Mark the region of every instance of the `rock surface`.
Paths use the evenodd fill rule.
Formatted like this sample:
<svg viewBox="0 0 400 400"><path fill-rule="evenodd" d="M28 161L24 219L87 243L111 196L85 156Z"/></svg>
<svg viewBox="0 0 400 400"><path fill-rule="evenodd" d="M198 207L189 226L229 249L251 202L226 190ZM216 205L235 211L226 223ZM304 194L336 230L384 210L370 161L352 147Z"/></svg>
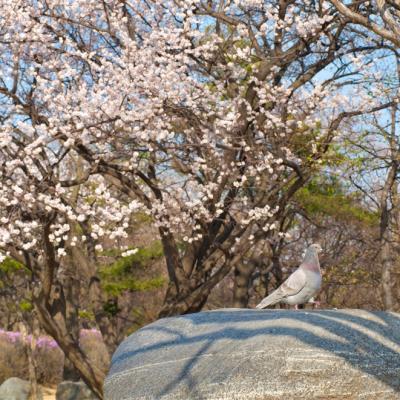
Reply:
<svg viewBox="0 0 400 400"><path fill-rule="evenodd" d="M30 382L16 377L12 377L4 381L0 386L0 400L28 400L30 393ZM41 393L38 394L41 396Z"/></svg>
<svg viewBox="0 0 400 400"><path fill-rule="evenodd" d="M166 400L237 399L275 400L282 399L400 399L400 315L393 313L352 310L322 310L314 311L222 309L160 320L143 328L126 339L119 347L113 356L111 369L105 381L105 400L162 399Z"/></svg>
<svg viewBox="0 0 400 400"><path fill-rule="evenodd" d="M94 395L84 382L62 381L57 387L56 400L98 400L97 396Z"/></svg>

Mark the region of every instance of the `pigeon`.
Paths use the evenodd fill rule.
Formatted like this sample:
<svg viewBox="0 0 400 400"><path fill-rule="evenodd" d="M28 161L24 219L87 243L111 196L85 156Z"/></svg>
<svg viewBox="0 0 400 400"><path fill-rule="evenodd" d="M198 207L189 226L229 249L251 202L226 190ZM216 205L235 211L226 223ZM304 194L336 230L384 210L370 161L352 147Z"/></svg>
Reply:
<svg viewBox="0 0 400 400"><path fill-rule="evenodd" d="M259 303L255 308L262 309L277 303L285 303L291 305L295 305L297 310L297 305L309 302L313 302L315 303L313 298L320 289L322 280L322 278L318 256L318 252L322 250L320 244L313 244L308 247L303 261L296 271L295 270L283 284Z"/></svg>

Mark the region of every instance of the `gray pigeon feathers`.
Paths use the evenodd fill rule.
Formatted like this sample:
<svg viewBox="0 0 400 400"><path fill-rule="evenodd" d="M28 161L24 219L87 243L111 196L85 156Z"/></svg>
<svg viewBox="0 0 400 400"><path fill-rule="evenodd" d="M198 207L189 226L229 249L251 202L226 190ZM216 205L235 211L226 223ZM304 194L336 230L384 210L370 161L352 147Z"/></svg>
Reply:
<svg viewBox="0 0 400 400"><path fill-rule="evenodd" d="M291 305L296 305L305 303L311 300L317 294L321 287L322 277L318 257L318 252L322 250L319 244L312 244L307 250L303 261L297 270L292 273L284 283L268 296L255 307L261 309L277 303L285 303Z"/></svg>

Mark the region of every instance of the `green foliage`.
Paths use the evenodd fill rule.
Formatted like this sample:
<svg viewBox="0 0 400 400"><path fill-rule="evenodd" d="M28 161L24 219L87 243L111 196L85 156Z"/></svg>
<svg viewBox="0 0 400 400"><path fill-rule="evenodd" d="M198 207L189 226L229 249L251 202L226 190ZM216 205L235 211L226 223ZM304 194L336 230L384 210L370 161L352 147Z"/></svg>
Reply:
<svg viewBox="0 0 400 400"><path fill-rule="evenodd" d="M372 226L377 224L379 220L379 214L367 210L357 203L357 199L350 194L346 193L345 187L339 183L336 178L331 178L329 182L323 182L315 180L305 187L300 189L295 196L296 200L309 215L327 215L344 220L354 220Z"/></svg>
<svg viewBox="0 0 400 400"><path fill-rule="evenodd" d="M12 258L6 257L7 258L0 263L0 289L8 286L7 281L12 280L14 275L18 273L19 274L26 274L30 275L31 273L28 268L26 268L23 264Z"/></svg>
<svg viewBox="0 0 400 400"><path fill-rule="evenodd" d="M105 291L109 294L113 296L117 296L126 291L144 291L159 288L163 286L166 280L162 277L158 277L149 279L143 279L143 280L132 277L133 278L126 278L121 280L115 281L110 281L102 282L102 286Z"/></svg>
<svg viewBox="0 0 400 400"><path fill-rule="evenodd" d="M116 301L112 299L108 300L103 306L103 310L108 314L111 316L114 316L118 314L120 310Z"/></svg>
<svg viewBox="0 0 400 400"><path fill-rule="evenodd" d="M320 133L320 128L312 129L307 125L304 122L302 126L297 126L294 132L289 139L290 143L290 147L295 154L300 158L306 160L311 160L313 155L312 146L313 143L317 143L317 138ZM290 116L288 120L292 119Z"/></svg>
<svg viewBox="0 0 400 400"><path fill-rule="evenodd" d="M29 301L24 299L19 302L19 307L21 311L26 312L30 312L32 311L34 307L32 303Z"/></svg>
<svg viewBox="0 0 400 400"><path fill-rule="evenodd" d="M25 270L27 272L29 271L23 264L9 257L7 257L4 261L0 263L0 272L7 274L13 273L21 270Z"/></svg>
<svg viewBox="0 0 400 400"><path fill-rule="evenodd" d="M311 127L304 123L300 126L297 126L294 131L289 140L289 144L291 149L296 156L308 162L311 162L317 170L321 170L321 168L329 166L330 167L338 166L351 161L348 156L343 153L343 146L336 144L330 144L329 148L327 149L319 159L318 164L315 163L315 153L319 153L324 144L321 140L321 123L317 122L315 126ZM295 118L291 115L289 115L288 120L292 120Z"/></svg>
<svg viewBox="0 0 400 400"><path fill-rule="evenodd" d="M84 319L90 321L94 321L95 319L95 317L92 311L84 310L79 310L78 313L79 318Z"/></svg>
<svg viewBox="0 0 400 400"><path fill-rule="evenodd" d="M149 261L161 258L163 255L163 251L162 247L161 242L157 240L152 243L147 247L140 248L135 254L130 255L126 257L122 257L110 265L102 268L101 271L101 276L104 278L110 277L117 276L125 272L128 272L134 268L141 267L145 267ZM114 248L110 250L108 250L109 254L116 256Z"/></svg>
<svg viewBox="0 0 400 400"><path fill-rule="evenodd" d="M134 215L134 223L138 224L139 225L144 224L148 224L153 221L151 220L153 219L151 215L149 215L144 212L136 212Z"/></svg>
<svg viewBox="0 0 400 400"><path fill-rule="evenodd" d="M159 240L153 242L148 246L139 249L136 253L126 257L122 257L118 259L113 263L107 266L102 267L99 273L103 289L109 294L116 297L125 291L142 291L154 289L163 286L164 282L164 278L160 277L155 277L148 279L142 279L137 277L137 273L144 269L152 262L163 257L163 251L161 243Z"/></svg>

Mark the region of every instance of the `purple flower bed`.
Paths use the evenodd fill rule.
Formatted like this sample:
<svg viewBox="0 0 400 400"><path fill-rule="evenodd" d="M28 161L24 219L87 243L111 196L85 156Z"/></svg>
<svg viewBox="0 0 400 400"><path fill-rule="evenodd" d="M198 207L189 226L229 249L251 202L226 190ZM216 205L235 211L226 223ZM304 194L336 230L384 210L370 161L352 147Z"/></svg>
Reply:
<svg viewBox="0 0 400 400"><path fill-rule="evenodd" d="M20 332L0 330L0 383L10 377L16 376L25 379L29 378L27 353L26 348L27 343L31 340L31 335L27 336L25 343ZM64 361L64 357L63 353L59 348L57 344L52 338L46 336L42 336L38 338L34 354L38 366L37 373L39 383L49 385L54 385L62 380L62 373Z"/></svg>
<svg viewBox="0 0 400 400"><path fill-rule="evenodd" d="M82 329L80 332L80 338L87 337L87 336L91 336L100 340L102 340L102 335L100 331L96 329L92 328L94 329Z"/></svg>
<svg viewBox="0 0 400 400"><path fill-rule="evenodd" d="M6 331L0 328L0 339L4 339L12 343L22 342L22 336L21 332L17 331ZM54 348L58 348L59 346L55 340L47 336L40 336L37 340L36 345L37 347ZM80 332L80 340L88 338L96 339L102 341L102 335L100 331L96 329L82 329ZM32 335L28 335L25 340L29 343L32 339Z"/></svg>
<svg viewBox="0 0 400 400"><path fill-rule="evenodd" d="M21 332L15 331L6 331L2 329L0 329L0 340L4 339L12 343L22 342L23 338ZM37 347L42 348L58 348L58 346L57 342L53 339L47 336L40 336L37 340L36 345ZM32 336L28 335L26 338L26 342L28 343L32 340Z"/></svg>
<svg viewBox="0 0 400 400"><path fill-rule="evenodd" d="M28 335L25 342L21 333L17 331L6 331L0 328L0 383L10 377L16 376L24 379L28 379L28 361L27 357L26 346L33 337ZM50 386L55 385L62 381L62 377L64 361L64 355L55 340L48 336L40 336L37 339L34 355L36 359L38 367L38 379L39 383ZM79 343L84 353L88 356L89 360L99 368L106 371L109 364L109 358L108 353L103 342L101 333L95 329L83 329L80 333Z"/></svg>

